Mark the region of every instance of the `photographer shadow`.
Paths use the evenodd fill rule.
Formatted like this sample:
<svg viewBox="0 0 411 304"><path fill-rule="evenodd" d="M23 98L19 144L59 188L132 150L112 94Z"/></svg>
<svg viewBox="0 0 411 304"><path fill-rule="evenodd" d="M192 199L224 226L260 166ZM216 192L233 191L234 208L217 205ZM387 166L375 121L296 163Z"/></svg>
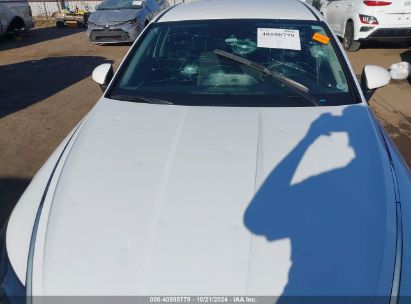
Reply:
<svg viewBox="0 0 411 304"><path fill-rule="evenodd" d="M323 297L348 296L354 297L374 295L379 286L385 283L380 281L380 274L383 270L384 251L386 232L387 197L380 151L376 137L371 135L377 132L369 122L369 110L361 106L350 106L344 110L342 116L333 116L329 113L321 115L312 125L305 136L287 156L277 165L264 182L247 208L244 217L245 226L254 234L266 237L269 242L289 237L291 244L291 254L292 266L288 275L288 282L277 303L323 303L337 303L339 298L327 299ZM354 158L344 167L335 168L323 173L309 177L297 183L293 183L293 178L308 148L321 136L329 136L332 132L343 132L348 136L350 149L354 152ZM315 163L309 163L310 168L316 167ZM348 299L339 297L343 304ZM347 302L356 302L354 298ZM337 152L334 157L339 157Z"/></svg>

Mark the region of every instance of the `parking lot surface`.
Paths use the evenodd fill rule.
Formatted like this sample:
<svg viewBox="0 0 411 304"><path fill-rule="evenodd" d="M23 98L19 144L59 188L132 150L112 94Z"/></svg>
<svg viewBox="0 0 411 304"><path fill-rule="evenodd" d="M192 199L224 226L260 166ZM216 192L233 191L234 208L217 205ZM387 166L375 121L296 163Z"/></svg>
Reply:
<svg viewBox="0 0 411 304"><path fill-rule="evenodd" d="M0 203L0 223L3 223L20 196L36 172L65 136L94 105L102 93L98 85L93 82L90 76L94 67L105 62L113 62L116 69L130 45L94 45L89 42L84 30L68 28L41 27L31 31L21 39L12 41L0 40ZM394 81L389 85L377 91L370 102L372 108L391 136L407 162L411 165L411 83L406 81ZM382 44L371 46L349 55L356 74L360 75L364 65L373 64L388 67L393 63L404 61L411 62L411 50L396 45Z"/></svg>

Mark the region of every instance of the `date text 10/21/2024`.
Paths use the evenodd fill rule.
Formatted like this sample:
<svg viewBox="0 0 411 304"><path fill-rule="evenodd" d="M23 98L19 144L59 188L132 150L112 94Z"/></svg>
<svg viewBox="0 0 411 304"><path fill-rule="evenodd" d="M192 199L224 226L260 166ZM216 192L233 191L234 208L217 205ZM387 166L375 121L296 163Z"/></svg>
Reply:
<svg viewBox="0 0 411 304"><path fill-rule="evenodd" d="M149 298L149 303L257 303L257 299L255 297L245 296L153 296Z"/></svg>

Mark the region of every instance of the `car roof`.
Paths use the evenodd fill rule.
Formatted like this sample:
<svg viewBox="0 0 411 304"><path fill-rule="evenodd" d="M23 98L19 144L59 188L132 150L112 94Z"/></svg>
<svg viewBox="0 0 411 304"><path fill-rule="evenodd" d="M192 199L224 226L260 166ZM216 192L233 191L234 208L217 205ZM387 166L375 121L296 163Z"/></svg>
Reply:
<svg viewBox="0 0 411 304"><path fill-rule="evenodd" d="M225 19L274 19L297 20L317 20L317 18L308 6L298 0L203 0L200 1L185 3L175 6L165 13L157 22L192 20Z"/></svg>

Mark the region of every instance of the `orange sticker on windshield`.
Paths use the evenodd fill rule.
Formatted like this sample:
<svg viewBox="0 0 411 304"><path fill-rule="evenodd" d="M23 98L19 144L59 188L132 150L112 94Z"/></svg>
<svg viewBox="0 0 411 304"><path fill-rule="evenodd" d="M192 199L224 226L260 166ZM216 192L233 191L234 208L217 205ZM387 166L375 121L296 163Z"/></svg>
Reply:
<svg viewBox="0 0 411 304"><path fill-rule="evenodd" d="M314 40L323 44L328 44L330 40L330 38L326 36L319 33L315 33L312 38Z"/></svg>

